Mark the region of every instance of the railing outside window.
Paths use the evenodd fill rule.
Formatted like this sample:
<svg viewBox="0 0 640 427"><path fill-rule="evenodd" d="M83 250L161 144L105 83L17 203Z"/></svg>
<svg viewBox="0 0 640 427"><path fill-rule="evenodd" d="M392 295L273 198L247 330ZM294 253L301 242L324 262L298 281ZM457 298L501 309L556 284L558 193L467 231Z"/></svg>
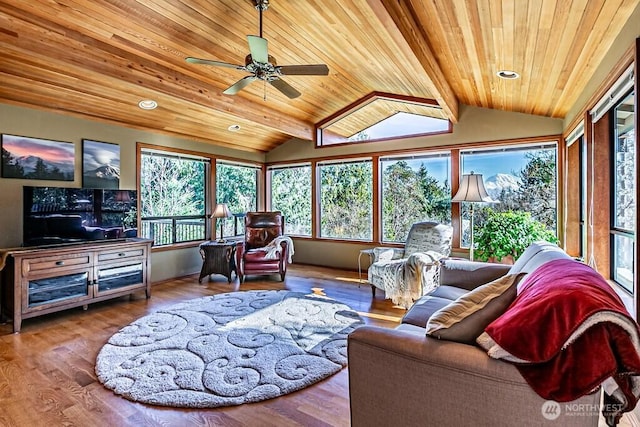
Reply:
<svg viewBox="0 0 640 427"><path fill-rule="evenodd" d="M192 241L203 240L206 238L206 229L205 218L195 216L193 217L150 217L141 219L142 231L142 235L153 240L153 246L159 246Z"/></svg>

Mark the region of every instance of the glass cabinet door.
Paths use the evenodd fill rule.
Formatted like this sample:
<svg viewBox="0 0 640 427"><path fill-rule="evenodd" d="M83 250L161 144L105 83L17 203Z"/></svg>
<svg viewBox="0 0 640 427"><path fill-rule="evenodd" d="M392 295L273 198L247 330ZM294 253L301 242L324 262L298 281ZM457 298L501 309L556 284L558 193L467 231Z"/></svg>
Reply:
<svg viewBox="0 0 640 427"><path fill-rule="evenodd" d="M33 307L44 304L48 304L69 299L85 297L89 299L88 271L48 278L28 280L28 299L27 303L28 307Z"/></svg>
<svg viewBox="0 0 640 427"><path fill-rule="evenodd" d="M143 265L142 262L130 265L124 265L110 266L99 268L97 274L97 292L100 293L118 289L133 285L139 284L143 282Z"/></svg>

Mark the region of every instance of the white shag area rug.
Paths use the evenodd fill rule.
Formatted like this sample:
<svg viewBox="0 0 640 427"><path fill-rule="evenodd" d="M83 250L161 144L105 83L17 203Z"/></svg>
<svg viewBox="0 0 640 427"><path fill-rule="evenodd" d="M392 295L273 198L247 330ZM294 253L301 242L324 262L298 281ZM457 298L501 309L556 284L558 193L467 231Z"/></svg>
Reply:
<svg viewBox="0 0 640 427"><path fill-rule="evenodd" d="M363 323L358 314L347 306L334 300L314 294L309 295L287 291L247 291L228 293L186 301L143 317L117 332L99 352L96 363L96 372L99 379L106 387L131 400L150 404L177 407L205 408L234 405L265 400L304 388L338 372L347 364L346 346L348 334Z"/></svg>

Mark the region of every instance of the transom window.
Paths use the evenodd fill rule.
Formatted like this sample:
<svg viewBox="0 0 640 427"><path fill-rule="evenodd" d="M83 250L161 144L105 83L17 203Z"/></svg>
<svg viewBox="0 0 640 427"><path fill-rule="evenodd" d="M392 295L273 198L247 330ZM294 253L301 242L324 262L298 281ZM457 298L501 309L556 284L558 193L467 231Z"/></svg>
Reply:
<svg viewBox="0 0 640 427"><path fill-rule="evenodd" d="M443 133L451 131L451 124L435 101L427 99L384 93L373 92L333 115L323 120L316 125L316 146L322 147L348 143L359 143Z"/></svg>

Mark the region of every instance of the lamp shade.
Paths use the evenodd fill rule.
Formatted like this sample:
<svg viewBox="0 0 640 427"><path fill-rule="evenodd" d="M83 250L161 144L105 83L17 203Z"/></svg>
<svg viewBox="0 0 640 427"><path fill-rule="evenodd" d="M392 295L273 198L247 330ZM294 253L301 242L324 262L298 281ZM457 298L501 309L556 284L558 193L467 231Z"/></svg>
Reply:
<svg viewBox="0 0 640 427"><path fill-rule="evenodd" d="M453 202L494 202L488 194L483 183L482 174L475 174L472 172L469 174L464 174L460 183L459 189L456 194L451 200Z"/></svg>
<svg viewBox="0 0 640 427"><path fill-rule="evenodd" d="M212 217L217 218L225 218L233 216L228 208L227 204L217 204L214 211L212 215Z"/></svg>

